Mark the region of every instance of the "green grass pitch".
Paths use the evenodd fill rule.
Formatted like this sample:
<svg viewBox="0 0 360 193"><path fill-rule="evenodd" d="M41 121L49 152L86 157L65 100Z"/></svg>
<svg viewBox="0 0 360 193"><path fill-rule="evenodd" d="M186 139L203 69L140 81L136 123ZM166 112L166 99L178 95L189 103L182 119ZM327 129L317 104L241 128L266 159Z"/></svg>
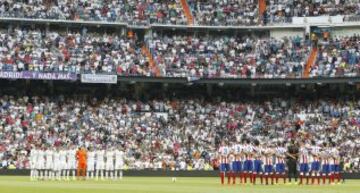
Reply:
<svg viewBox="0 0 360 193"><path fill-rule="evenodd" d="M219 185L219 178L177 178L177 180L174 184L171 177L126 177L121 181L96 181L92 180L88 181L36 181L34 182L30 181L28 177L20 177L0 176L0 192L3 193L236 193L263 193L325 193L360 193L360 180L349 180L345 182L345 184L336 185L314 186L284 185L267 186L259 185Z"/></svg>

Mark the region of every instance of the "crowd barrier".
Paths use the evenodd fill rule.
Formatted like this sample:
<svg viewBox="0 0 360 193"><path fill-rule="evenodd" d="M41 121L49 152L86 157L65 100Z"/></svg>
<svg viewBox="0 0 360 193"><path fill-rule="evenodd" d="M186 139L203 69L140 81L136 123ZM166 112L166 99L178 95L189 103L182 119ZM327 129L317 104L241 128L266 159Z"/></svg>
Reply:
<svg viewBox="0 0 360 193"><path fill-rule="evenodd" d="M218 177L220 172L216 171L180 171L158 170L125 170L124 172L124 176L143 177ZM0 176L29 176L30 174L30 170L22 169L15 169L13 170L9 169L5 170L3 169L1 170L0 171ZM344 173L342 174L345 179L360 179L360 173Z"/></svg>

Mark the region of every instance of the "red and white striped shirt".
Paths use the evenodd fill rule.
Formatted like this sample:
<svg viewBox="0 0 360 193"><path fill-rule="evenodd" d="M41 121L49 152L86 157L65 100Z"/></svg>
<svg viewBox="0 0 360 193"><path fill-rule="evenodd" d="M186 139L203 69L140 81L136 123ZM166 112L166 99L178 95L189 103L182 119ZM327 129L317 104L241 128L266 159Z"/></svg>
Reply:
<svg viewBox="0 0 360 193"><path fill-rule="evenodd" d="M322 164L327 165L325 164L330 164L330 152L328 148L327 148L325 149L321 152L321 154Z"/></svg>
<svg viewBox="0 0 360 193"><path fill-rule="evenodd" d="M301 147L299 151L300 157L300 163L309 163L309 154L308 150L304 147Z"/></svg>
<svg viewBox="0 0 360 193"><path fill-rule="evenodd" d="M313 146L311 147L310 162L315 162L320 161L320 147L318 146Z"/></svg>
<svg viewBox="0 0 360 193"><path fill-rule="evenodd" d="M340 157L339 152L336 148L332 148L331 151L331 159L330 164L337 165L341 164L340 163Z"/></svg>
<svg viewBox="0 0 360 193"><path fill-rule="evenodd" d="M263 161L264 165L273 165L273 153L272 149L268 148L264 149L262 153L263 157Z"/></svg>
<svg viewBox="0 0 360 193"><path fill-rule="evenodd" d="M242 155L243 150L243 146L240 144L235 144L233 147L234 152L236 156L235 157L235 161L241 161L245 160L245 156Z"/></svg>
<svg viewBox="0 0 360 193"><path fill-rule="evenodd" d="M254 151L252 152L254 152L254 156L256 160L258 160L262 158L264 149L261 147L254 147Z"/></svg>
<svg viewBox="0 0 360 193"><path fill-rule="evenodd" d="M283 147L277 147L276 150L276 163L285 163L285 157L286 149Z"/></svg>
<svg viewBox="0 0 360 193"><path fill-rule="evenodd" d="M218 149L220 150L218 151L220 155L220 163L228 163L228 156L230 153L230 148L227 146L222 146Z"/></svg>
<svg viewBox="0 0 360 193"><path fill-rule="evenodd" d="M244 151L246 154L246 160L253 160L253 155L252 155L254 152L254 147L251 145L245 145L244 147Z"/></svg>

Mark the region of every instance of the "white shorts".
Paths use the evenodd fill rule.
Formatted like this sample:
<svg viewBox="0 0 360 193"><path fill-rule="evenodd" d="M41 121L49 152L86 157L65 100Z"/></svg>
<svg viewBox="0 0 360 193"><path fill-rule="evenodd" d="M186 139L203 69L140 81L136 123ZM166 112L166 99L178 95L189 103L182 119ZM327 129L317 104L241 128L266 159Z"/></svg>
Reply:
<svg viewBox="0 0 360 193"><path fill-rule="evenodd" d="M36 169L36 161L30 161L30 169Z"/></svg>
<svg viewBox="0 0 360 193"><path fill-rule="evenodd" d="M124 162L116 162L115 165L115 170L122 170L123 168Z"/></svg>
<svg viewBox="0 0 360 193"><path fill-rule="evenodd" d="M114 166L113 162L107 162L106 165L106 170L110 171L108 170L114 170Z"/></svg>
<svg viewBox="0 0 360 193"><path fill-rule="evenodd" d="M65 162L60 162L58 165L60 170L64 170L67 169L67 163Z"/></svg>
<svg viewBox="0 0 360 193"><path fill-rule="evenodd" d="M105 166L104 167L104 162L96 162L96 170L102 170L106 169L104 168Z"/></svg>
<svg viewBox="0 0 360 193"><path fill-rule="evenodd" d="M94 171L95 169L95 162L93 161L88 161L87 164L87 170L90 171Z"/></svg>
<svg viewBox="0 0 360 193"><path fill-rule="evenodd" d="M72 160L68 161L67 165L67 169L71 170L72 169L76 169L77 168L76 165L76 160Z"/></svg>
<svg viewBox="0 0 360 193"><path fill-rule="evenodd" d="M45 169L45 160L40 160L39 162L39 159L36 163L36 169L41 170Z"/></svg>
<svg viewBox="0 0 360 193"><path fill-rule="evenodd" d="M54 163L54 165L53 170L56 171L60 171L61 169L61 164L59 163Z"/></svg>
<svg viewBox="0 0 360 193"><path fill-rule="evenodd" d="M53 165L54 165L53 161L48 162L47 160L46 165L46 167L45 168L49 170L53 169Z"/></svg>

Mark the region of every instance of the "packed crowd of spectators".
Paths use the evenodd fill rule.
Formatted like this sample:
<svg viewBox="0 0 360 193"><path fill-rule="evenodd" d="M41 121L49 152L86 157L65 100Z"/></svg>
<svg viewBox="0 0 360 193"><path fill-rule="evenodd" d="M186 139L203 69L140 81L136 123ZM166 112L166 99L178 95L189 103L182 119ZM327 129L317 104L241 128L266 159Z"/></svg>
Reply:
<svg viewBox="0 0 360 193"><path fill-rule="evenodd" d="M120 0L116 1L110 0L90 0L86 1L82 0L23 0L19 1L15 0L5 0L0 2L0 17L11 17L20 18L43 19L70 20L81 21L116 22L122 22L134 25L147 25L155 23L166 24L187 24L187 20L181 4L179 0L169 0L165 1L157 0ZM330 15L330 16L339 15L360 16L360 4L358 0L267 0L267 10L264 15L259 15L259 5L258 0L187 0L189 6L192 13L195 25L254 25L277 22L289 22L294 17ZM358 17L349 17L347 21L358 20ZM264 21L260 23L260 18Z"/></svg>
<svg viewBox="0 0 360 193"><path fill-rule="evenodd" d="M53 72L69 72L78 73L82 72L91 73L117 73L121 75L139 75L150 76L152 73L146 58L141 52L141 46L137 44L136 37L130 38L125 35L119 35L119 33L99 33L89 32L86 28L72 32L48 31L41 29L16 28L14 29L0 30L0 69L3 71L30 71Z"/></svg>
<svg viewBox="0 0 360 193"><path fill-rule="evenodd" d="M186 25L187 23L187 19L183 11L183 9L180 3L180 0L169 0L165 1L159 0L151 0L153 1L148 1L148 5L145 10L145 16L149 18L150 19L149 23L171 24L175 24Z"/></svg>
<svg viewBox="0 0 360 193"><path fill-rule="evenodd" d="M226 25L257 25L259 21L259 17L258 0L188 0L189 7L192 11L193 18L195 18L195 25L213 25L217 26Z"/></svg>
<svg viewBox="0 0 360 193"><path fill-rule="evenodd" d="M242 35L205 35L201 34L197 35L181 35L175 34L167 35L163 35L154 34L151 40L149 40L149 47L153 54L154 58L162 72L162 75L173 77L213 77L236 78L254 78L258 77L269 78L301 77L310 48L309 43L302 38L298 37L286 37L282 39L265 38Z"/></svg>
<svg viewBox="0 0 360 193"><path fill-rule="evenodd" d="M120 0L116 1L110 0L59 0L24 0L20 1L16 0L6 0L0 2L0 16L3 17L28 18L33 19L52 19L65 20L88 21L115 22L127 22L131 24L142 25L146 25L150 23L170 23L175 24L179 23L183 24L187 21L182 11L182 7L178 0L170 0L166 1L156 0L142 0L138 1L132 0Z"/></svg>
<svg viewBox="0 0 360 193"><path fill-rule="evenodd" d="M265 22L290 22L292 17L300 17L325 16L348 15L360 15L360 0L267 0L267 10L264 16Z"/></svg>
<svg viewBox="0 0 360 193"><path fill-rule="evenodd" d="M135 34L130 37L119 32L105 32L97 33L84 28L80 30L71 30L67 32L60 30L47 30L43 28L12 28L0 30L0 71L70 72L75 73L92 73L115 74L130 76L152 76L208 78L220 77L225 78L299 78L303 76L305 67L311 48L310 41L300 37L286 37L278 39L253 35L233 34L204 34L156 33L145 40L153 56L154 62L160 73L151 66L149 59L142 50L142 45ZM360 62L360 53L359 48L360 36L356 34L352 36L332 37L318 41L318 55L314 64L310 70L310 77L359 76Z"/></svg>
<svg viewBox="0 0 360 193"><path fill-rule="evenodd" d="M360 46L359 48L360 40L360 35L359 34L351 36L334 37L327 40L323 40L319 42L318 49L318 55L317 60L311 70L310 76L317 77L326 76L324 77L347 76L358 76L360 73Z"/></svg>
<svg viewBox="0 0 360 193"><path fill-rule="evenodd" d="M224 140L237 142L243 139L258 140L264 143L275 142L288 142L293 139L305 139L314 140L319 144L331 141L337 145L341 153L342 160L354 171L359 171L360 139L360 101L353 98L324 99L276 98L270 100L264 99L256 101L248 100L232 102L219 99L207 100L189 97L180 99L132 100L121 97L101 98L94 98L82 96L65 97L60 95L55 97L23 96L19 97L2 95L0 99L0 163L18 168L29 168L28 155L32 146L55 147L75 145L83 145L96 148L121 144L125 151L126 168L133 169L158 169L162 168L190 170L200 170L216 168L216 153L220 143Z"/></svg>

